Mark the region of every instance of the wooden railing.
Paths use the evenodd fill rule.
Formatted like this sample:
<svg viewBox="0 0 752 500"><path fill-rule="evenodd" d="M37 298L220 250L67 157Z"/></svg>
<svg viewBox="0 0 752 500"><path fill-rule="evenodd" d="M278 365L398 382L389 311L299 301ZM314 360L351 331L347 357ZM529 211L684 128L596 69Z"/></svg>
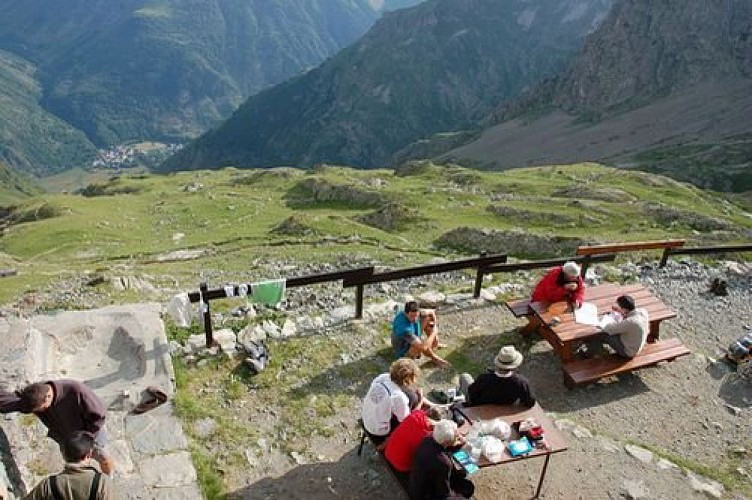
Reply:
<svg viewBox="0 0 752 500"><path fill-rule="evenodd" d="M483 255L473 258L375 273L373 266L291 278L286 280L286 287L290 288L328 282L341 281L344 288L356 287L355 318L362 318L363 312L364 290L366 285L466 269L477 269L472 295L476 298L480 296L484 276L490 274L545 268L561 265L568 261L581 263L583 276L591 263L610 262L615 260L617 253L638 250L663 248L664 252L659 265L664 267L670 255L715 254L737 252L752 252L752 244L688 248L684 247L684 240L664 240L664 241L620 243L577 248L578 255L553 259L513 263L507 263L507 254ZM207 283L201 283L199 291L190 293L189 298L192 303L203 301L205 305L203 317L207 346L213 345L213 336L209 301L228 297L224 288L208 289ZM233 285L233 296L238 296L238 285Z"/></svg>
<svg viewBox="0 0 752 500"><path fill-rule="evenodd" d="M356 303L355 318L362 318L365 285L440 273L466 269L478 269L482 266L506 262L507 258L506 254L496 254L488 256L483 255L479 257L414 267L379 273L374 273L374 267L368 267L297 277L286 279L286 288L290 288L328 282L342 281L345 288L356 287ZM191 303L204 302L203 318L207 347L214 344L210 305L209 301L228 297L225 288L208 289L207 283L201 283L199 292L193 292L188 295ZM239 285L232 285L233 289L231 297L238 296ZM482 275L477 275L475 284L481 283ZM251 285L246 285L249 291Z"/></svg>
<svg viewBox="0 0 752 500"><path fill-rule="evenodd" d="M687 248L668 248L664 251L664 255L659 266L661 267L665 266L669 257L675 255L688 255L711 254L734 253L752 252L752 244L740 244L736 245L716 246L711 246Z"/></svg>
<svg viewBox="0 0 752 500"><path fill-rule="evenodd" d="M680 239L678 240L667 240L627 242L582 246L578 247L576 251L576 255L595 255L609 253L616 253L645 250L660 249L664 250L660 263L661 268L665 265L668 255L669 250L681 247L686 243L686 240Z"/></svg>
<svg viewBox="0 0 752 500"><path fill-rule="evenodd" d="M612 254L591 255L551 259L545 260L511 263L505 263L489 265L478 269L478 277L473 294L475 298L480 297L482 276L486 274L491 274L545 268L561 265L569 261L579 262L582 266L581 275L584 276L588 266L592 263L605 262L610 262L615 260L617 254L611 253Z"/></svg>

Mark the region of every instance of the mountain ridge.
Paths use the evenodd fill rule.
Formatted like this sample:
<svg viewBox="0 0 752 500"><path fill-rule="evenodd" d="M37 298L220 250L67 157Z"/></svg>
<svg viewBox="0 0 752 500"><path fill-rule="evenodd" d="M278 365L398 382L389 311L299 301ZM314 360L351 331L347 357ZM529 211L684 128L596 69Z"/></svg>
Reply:
<svg viewBox="0 0 752 500"><path fill-rule="evenodd" d="M599 20L611 2L599 0L538 1L533 3L526 1L498 2L491 0L434 0L406 10L386 13L360 40L310 72L251 97L229 120L200 138L162 166L162 170L206 168L226 165L253 166L295 165L308 166L321 162L347 164L369 168L387 164L394 153L412 141L441 131L464 127L484 117L500 102L518 94L528 85L560 68L579 46L582 38ZM563 21L560 14L565 11L572 14Z"/></svg>
<svg viewBox="0 0 752 500"><path fill-rule="evenodd" d="M109 0L31 0L24 2L0 0L4 23L0 24L0 48L36 67L34 75L40 90L33 116L43 115L61 122L61 129L77 129L85 133L87 160L93 159L94 146L105 147L133 140L181 141L198 135L231 114L245 97L311 68L358 38L382 14L367 0L179 0L125 0L114 3ZM5 155L11 165L36 174L59 171L59 164L41 165L40 156L28 152L36 146L26 139L12 143L15 156ZM390 0L382 8L412 5L420 0L404 0L395 4ZM70 166L84 166L86 161Z"/></svg>
<svg viewBox="0 0 752 500"><path fill-rule="evenodd" d="M752 82L752 0L735 0L727 2L671 1L650 4L634 0L621 0L597 31L587 39L581 52L562 73L541 83L513 102L496 109L489 121L493 125L474 141L454 149L438 158L486 168L500 168L584 161L605 161L610 164L662 173L708 188L739 191L752 189L752 148L751 131L752 102L748 97Z"/></svg>

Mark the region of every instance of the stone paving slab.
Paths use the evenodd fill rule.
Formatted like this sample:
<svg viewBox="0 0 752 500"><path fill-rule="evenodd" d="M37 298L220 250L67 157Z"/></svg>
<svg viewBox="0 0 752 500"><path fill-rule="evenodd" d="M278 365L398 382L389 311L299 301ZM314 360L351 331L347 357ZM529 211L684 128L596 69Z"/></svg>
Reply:
<svg viewBox="0 0 752 500"><path fill-rule="evenodd" d="M160 317L161 307L158 303L110 307L88 311L70 311L27 318L7 316L0 318L0 337L4 341L0 353L0 386L7 390L19 388L31 381L65 378L79 379L91 387L108 406L107 430L109 438L108 448L117 462L112 481L123 499L198 499L202 497L188 447L188 442L170 401L151 411L137 416L130 411L139 403L147 386L157 385L171 397L174 393L174 374L163 324ZM33 416L13 414L0 419L0 453L10 457L11 471L0 462L0 481L8 483L9 499L17 499L48 474L58 472L63 464L57 444L45 436L45 428Z"/></svg>

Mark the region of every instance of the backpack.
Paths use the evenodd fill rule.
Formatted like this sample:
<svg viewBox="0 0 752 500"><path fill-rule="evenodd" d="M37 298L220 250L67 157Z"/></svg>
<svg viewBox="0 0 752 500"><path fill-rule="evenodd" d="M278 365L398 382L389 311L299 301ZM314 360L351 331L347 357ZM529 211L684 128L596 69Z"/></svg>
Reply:
<svg viewBox="0 0 752 500"><path fill-rule="evenodd" d="M736 340L731 344L729 346L727 356L731 359L737 361L742 360L748 356L752 355L752 332L748 332L743 336Z"/></svg>
<svg viewBox="0 0 752 500"><path fill-rule="evenodd" d="M247 356L244 361L244 363L254 374L258 374L265 369L269 362L270 356L267 349L264 344L259 342L250 341L245 343L240 344L242 349L246 354Z"/></svg>
<svg viewBox="0 0 752 500"><path fill-rule="evenodd" d="M90 488L88 500L97 500L98 496L98 489L102 474L95 469L91 468L94 472L94 477ZM65 500L65 496L63 495L57 482L58 475L54 475L49 477L49 486L54 500Z"/></svg>

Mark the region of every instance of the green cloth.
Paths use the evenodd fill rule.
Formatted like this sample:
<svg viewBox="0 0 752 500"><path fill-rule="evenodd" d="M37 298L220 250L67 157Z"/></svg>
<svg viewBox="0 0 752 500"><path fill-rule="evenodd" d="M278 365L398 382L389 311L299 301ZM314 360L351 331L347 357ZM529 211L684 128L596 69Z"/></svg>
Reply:
<svg viewBox="0 0 752 500"><path fill-rule="evenodd" d="M283 278L279 280L270 280L252 284L251 302L256 303L260 303L271 306L275 306L283 300L286 286L286 282Z"/></svg>

